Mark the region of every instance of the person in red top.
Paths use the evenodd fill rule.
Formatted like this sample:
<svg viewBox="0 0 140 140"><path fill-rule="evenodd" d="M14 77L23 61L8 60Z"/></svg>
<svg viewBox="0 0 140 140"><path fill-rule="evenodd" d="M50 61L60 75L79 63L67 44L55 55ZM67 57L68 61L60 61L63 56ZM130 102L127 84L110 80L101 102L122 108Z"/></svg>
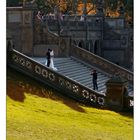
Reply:
<svg viewBox="0 0 140 140"><path fill-rule="evenodd" d="M93 88L94 90L98 90L97 79L97 74L96 70L93 70L91 74L93 77L92 79L93 83Z"/></svg>

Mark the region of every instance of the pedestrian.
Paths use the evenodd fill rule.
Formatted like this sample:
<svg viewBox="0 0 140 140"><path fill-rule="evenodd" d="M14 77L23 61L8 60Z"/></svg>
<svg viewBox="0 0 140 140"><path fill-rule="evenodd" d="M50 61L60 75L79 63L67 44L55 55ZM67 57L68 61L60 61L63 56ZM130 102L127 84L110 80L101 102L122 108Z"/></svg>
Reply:
<svg viewBox="0 0 140 140"><path fill-rule="evenodd" d="M93 88L94 90L98 90L97 79L97 74L96 70L93 70L91 74L92 76L93 84Z"/></svg>
<svg viewBox="0 0 140 140"><path fill-rule="evenodd" d="M54 51L52 49L50 52L50 66L49 67L54 70L57 71L57 69L54 65Z"/></svg>
<svg viewBox="0 0 140 140"><path fill-rule="evenodd" d="M84 15L81 15L80 21L84 21L85 19L84 20Z"/></svg>
<svg viewBox="0 0 140 140"><path fill-rule="evenodd" d="M42 18L42 14L41 11L38 11L37 15L36 15L38 20L40 20L41 22Z"/></svg>
<svg viewBox="0 0 140 140"><path fill-rule="evenodd" d="M46 59L45 65L47 65L47 67L50 67L50 60L51 56L50 55L51 49L48 49L47 53L46 51L46 55L47 61Z"/></svg>

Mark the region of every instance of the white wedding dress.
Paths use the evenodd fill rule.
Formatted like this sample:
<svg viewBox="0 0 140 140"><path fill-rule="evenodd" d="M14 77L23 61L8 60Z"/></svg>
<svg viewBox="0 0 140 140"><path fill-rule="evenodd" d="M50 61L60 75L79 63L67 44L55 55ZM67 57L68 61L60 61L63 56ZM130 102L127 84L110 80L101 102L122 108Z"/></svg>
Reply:
<svg viewBox="0 0 140 140"><path fill-rule="evenodd" d="M50 61L50 68L56 71L58 70L56 69L58 68L54 67L53 57L54 59L54 54L53 49L50 53L50 58L51 56Z"/></svg>

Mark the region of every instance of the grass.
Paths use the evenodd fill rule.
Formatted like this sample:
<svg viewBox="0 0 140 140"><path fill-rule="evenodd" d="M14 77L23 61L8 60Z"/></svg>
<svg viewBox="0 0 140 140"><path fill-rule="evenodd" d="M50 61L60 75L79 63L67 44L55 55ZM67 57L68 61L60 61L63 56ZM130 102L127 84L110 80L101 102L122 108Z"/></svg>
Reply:
<svg viewBox="0 0 140 140"><path fill-rule="evenodd" d="M112 111L107 110L103 110L84 105L79 103L60 94L46 86L40 84L24 76L17 73L12 72L8 72L7 83L7 140L133 140L133 118L132 114L126 113L119 113Z"/></svg>

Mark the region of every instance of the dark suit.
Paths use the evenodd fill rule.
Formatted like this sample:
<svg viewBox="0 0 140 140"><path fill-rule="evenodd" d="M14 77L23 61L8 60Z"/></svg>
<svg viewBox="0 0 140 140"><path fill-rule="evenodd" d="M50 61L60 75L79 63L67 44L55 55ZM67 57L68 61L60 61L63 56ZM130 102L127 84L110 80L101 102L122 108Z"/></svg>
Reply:
<svg viewBox="0 0 140 140"><path fill-rule="evenodd" d="M94 72L91 74L93 77L92 81L93 79L93 87L94 91L96 88L98 91L97 80L97 74L98 73Z"/></svg>
<svg viewBox="0 0 140 140"><path fill-rule="evenodd" d="M47 67L51 66L50 65L50 51L48 50L46 54L47 60Z"/></svg>

